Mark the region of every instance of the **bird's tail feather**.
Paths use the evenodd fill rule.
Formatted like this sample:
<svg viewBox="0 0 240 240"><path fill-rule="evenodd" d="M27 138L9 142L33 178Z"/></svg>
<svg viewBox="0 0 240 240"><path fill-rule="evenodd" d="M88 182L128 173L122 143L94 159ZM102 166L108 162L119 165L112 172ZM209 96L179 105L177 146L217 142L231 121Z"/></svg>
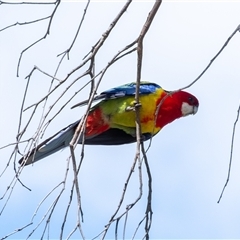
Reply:
<svg viewBox="0 0 240 240"><path fill-rule="evenodd" d="M60 150L69 145L70 142L74 134L76 128L79 123L79 121L77 121L61 130L57 133L44 141L35 148L33 149L19 160L19 164L26 165L28 165L48 156Z"/></svg>

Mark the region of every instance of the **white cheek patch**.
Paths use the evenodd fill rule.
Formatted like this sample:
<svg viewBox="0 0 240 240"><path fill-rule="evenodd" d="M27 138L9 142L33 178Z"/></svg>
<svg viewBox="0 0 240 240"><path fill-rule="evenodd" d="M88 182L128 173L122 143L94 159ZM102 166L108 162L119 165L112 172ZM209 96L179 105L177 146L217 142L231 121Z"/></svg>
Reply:
<svg viewBox="0 0 240 240"><path fill-rule="evenodd" d="M190 114L195 114L197 111L198 110L196 106L192 106L185 102L182 103L181 111L183 116L186 116Z"/></svg>

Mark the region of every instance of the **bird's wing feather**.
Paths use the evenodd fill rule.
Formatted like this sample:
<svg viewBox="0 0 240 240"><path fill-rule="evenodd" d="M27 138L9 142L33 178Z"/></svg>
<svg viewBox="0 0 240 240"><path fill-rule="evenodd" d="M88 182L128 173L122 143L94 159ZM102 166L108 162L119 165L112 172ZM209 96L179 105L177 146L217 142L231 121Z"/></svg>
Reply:
<svg viewBox="0 0 240 240"><path fill-rule="evenodd" d="M93 101L102 100L114 99L128 96L132 96L135 95L136 91L136 84L135 82L133 83L126 84L118 87L113 88L103 92L99 95L94 98ZM154 83L146 82L141 82L140 85L139 90L139 94L141 95L150 94L156 91L156 89L162 88L160 86ZM88 104L89 100L85 100L73 106L72 108L74 108L78 106L82 106Z"/></svg>
<svg viewBox="0 0 240 240"><path fill-rule="evenodd" d="M88 145L117 145L133 143L137 141L136 137L131 135L120 129L112 128L110 128L104 132L97 135L92 138L86 138L84 143ZM141 135L141 141L145 141L150 139L153 135L152 133L145 133Z"/></svg>

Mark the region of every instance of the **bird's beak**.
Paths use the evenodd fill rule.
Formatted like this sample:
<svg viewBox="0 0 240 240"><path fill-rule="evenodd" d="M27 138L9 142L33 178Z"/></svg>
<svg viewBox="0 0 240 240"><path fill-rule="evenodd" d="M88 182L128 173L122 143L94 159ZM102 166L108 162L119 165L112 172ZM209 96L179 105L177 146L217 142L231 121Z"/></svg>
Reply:
<svg viewBox="0 0 240 240"><path fill-rule="evenodd" d="M193 113L191 114L195 115L196 114L198 110L198 106L193 106Z"/></svg>

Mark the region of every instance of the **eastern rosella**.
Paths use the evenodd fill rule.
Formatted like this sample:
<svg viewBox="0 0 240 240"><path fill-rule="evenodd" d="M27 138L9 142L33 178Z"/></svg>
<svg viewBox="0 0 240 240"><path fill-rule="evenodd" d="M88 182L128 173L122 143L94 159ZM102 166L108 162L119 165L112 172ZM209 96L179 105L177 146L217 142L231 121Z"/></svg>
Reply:
<svg viewBox="0 0 240 240"><path fill-rule="evenodd" d="M94 100L102 100L91 108L86 121L85 137L84 144L95 145L116 145L136 142L136 113L133 111L135 106L135 101L136 83L130 83L103 92L94 98ZM158 133L164 126L181 117L196 113L198 109L199 103L196 97L184 91L170 92L163 90L158 84L147 82L141 82L139 92L140 108L141 136L142 141L146 141ZM37 161L50 155L69 145L69 144L80 121L79 120L61 130L57 133L40 144L25 156L20 159L18 163L27 165ZM85 101L74 106L80 106L89 102ZM81 136L78 143L81 144L84 136Z"/></svg>

